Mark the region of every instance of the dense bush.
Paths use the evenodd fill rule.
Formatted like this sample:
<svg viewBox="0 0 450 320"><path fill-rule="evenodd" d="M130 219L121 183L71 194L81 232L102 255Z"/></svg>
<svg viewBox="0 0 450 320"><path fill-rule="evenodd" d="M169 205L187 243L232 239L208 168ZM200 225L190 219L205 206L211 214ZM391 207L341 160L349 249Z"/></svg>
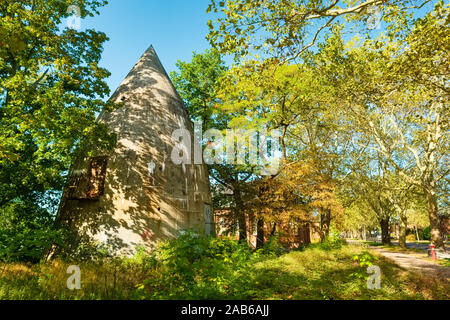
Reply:
<svg viewBox="0 0 450 320"><path fill-rule="evenodd" d="M265 255L275 255L279 256L289 251L289 250L284 247L279 241L277 236L271 236L268 241L264 243L264 245L260 252Z"/></svg>
<svg viewBox="0 0 450 320"><path fill-rule="evenodd" d="M369 276L368 277L367 271L367 267L372 266L375 262L379 260L379 259L367 251L362 251L362 252L352 257L352 260L358 263L361 268L357 271L350 274L350 278L362 279L367 280Z"/></svg>
<svg viewBox="0 0 450 320"><path fill-rule="evenodd" d="M53 218L47 211L32 204L17 201L12 202L8 205L0 208L0 261L7 261L38 262L42 257L44 250L53 243L61 243L63 238L63 234L61 230L55 228Z"/></svg>
<svg viewBox="0 0 450 320"><path fill-rule="evenodd" d="M406 241L409 242L413 242L417 240L415 235L413 234L408 234L406 237Z"/></svg>
<svg viewBox="0 0 450 320"><path fill-rule="evenodd" d="M318 246L320 249L328 251L329 250L340 249L345 242L346 241L342 239L337 236L331 235L330 236L325 238L324 241L319 244L318 245Z"/></svg>
<svg viewBox="0 0 450 320"><path fill-rule="evenodd" d="M163 242L152 255L153 259L145 259L153 262L158 270L159 279L150 279L141 284L137 291L137 298L164 299L221 299L230 297L243 299L252 294L247 289L251 287L250 279L247 275L250 266L257 261L261 260L267 255L261 250L253 252L248 245L232 240L217 238L204 237L192 232L186 232L177 239Z"/></svg>
<svg viewBox="0 0 450 320"><path fill-rule="evenodd" d="M429 226L425 228L424 228L422 232L422 236L423 240L430 240L431 238L431 227Z"/></svg>

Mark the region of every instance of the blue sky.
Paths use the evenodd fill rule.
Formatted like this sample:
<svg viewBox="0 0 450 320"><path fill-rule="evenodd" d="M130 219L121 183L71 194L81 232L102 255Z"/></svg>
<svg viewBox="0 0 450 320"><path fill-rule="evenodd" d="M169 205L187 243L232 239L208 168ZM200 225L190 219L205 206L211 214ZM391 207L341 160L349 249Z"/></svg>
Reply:
<svg viewBox="0 0 450 320"><path fill-rule="evenodd" d="M105 32L110 39L105 45L101 65L109 70L113 74L107 81L112 94L121 82L148 47L152 44L168 73L176 69L177 60L190 61L193 51L202 52L210 46L205 37L208 32L207 22L212 17L206 13L210 0L110 0L108 5L100 9L100 15L93 18L82 20L82 28L93 28L99 31Z"/></svg>

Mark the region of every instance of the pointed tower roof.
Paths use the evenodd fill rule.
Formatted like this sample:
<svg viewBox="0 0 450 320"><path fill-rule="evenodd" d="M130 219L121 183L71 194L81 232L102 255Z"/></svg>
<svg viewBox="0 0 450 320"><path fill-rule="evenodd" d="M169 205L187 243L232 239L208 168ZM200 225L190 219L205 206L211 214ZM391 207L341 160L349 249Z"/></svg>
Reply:
<svg viewBox="0 0 450 320"><path fill-rule="evenodd" d="M168 74L164 68L152 44L141 57L119 86L111 98L111 100L117 103L121 102L122 96L133 93L144 93L148 89L157 89L165 91L169 95L173 96L181 101L180 97L173 85Z"/></svg>
<svg viewBox="0 0 450 320"><path fill-rule="evenodd" d="M181 98L175 88L161 62L153 46L149 47L125 78L109 100L115 103L125 103L126 111L122 107L117 110L124 110L123 115L115 118L114 116L119 114L116 112L106 114L102 113L99 117L99 122L108 122L110 127L115 128L119 128L118 122L126 120L121 116L127 116L127 114L139 112L144 107L149 107L156 112L164 112L172 114L181 114L182 118L175 121L182 127L186 127L188 125L184 119L189 119L187 110Z"/></svg>

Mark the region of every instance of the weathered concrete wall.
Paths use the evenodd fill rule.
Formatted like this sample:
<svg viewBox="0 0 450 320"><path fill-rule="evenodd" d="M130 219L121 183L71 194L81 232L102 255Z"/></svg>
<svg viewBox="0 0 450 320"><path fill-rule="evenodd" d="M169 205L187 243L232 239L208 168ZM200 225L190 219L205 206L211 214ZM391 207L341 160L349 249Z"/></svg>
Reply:
<svg viewBox="0 0 450 320"><path fill-rule="evenodd" d="M172 138L173 131L182 128L189 129L193 142L193 126L188 117L188 113L159 60L151 46L134 67L111 98L114 102L123 103L122 107L110 113L100 114L99 119L118 135L118 144L115 151L105 156L107 163L103 194L94 199L82 199L91 167L89 157L73 165L69 177L70 182L65 191L60 206L58 219L77 232L80 238L87 237L108 246L114 254L133 255L137 246L153 247L157 240L178 236L181 229L194 229L200 232L207 230L205 222L205 213L212 204L207 169L205 165L176 165L171 160L171 153L176 143Z"/></svg>

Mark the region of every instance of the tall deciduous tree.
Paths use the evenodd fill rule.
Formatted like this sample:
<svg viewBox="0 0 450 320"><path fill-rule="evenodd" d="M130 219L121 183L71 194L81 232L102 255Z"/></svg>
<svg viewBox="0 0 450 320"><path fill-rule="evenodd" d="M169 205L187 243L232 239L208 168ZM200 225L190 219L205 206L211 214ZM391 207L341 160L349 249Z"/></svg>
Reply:
<svg viewBox="0 0 450 320"><path fill-rule="evenodd" d="M327 60L322 65L323 73L329 73L330 89L335 88L334 94L337 98L336 102L344 106L343 111L360 133L353 138L355 142L375 152L388 163L390 170L394 170L408 183L421 189L427 198L429 215L432 232L432 242L438 247L443 247L443 241L439 226L440 220L438 205L443 199L448 184L449 132L448 83L444 79L448 78L448 52L440 48L443 40L443 47L449 46L449 39L444 30L448 28L448 20L449 6L439 2L434 11L427 14L423 20L419 20L412 31L400 42L387 39L367 40L360 46L349 45L346 49L342 41L331 41L333 48L328 50ZM425 34L438 34L427 39L417 46L418 39L425 39ZM415 66L416 61L421 61L422 65ZM429 51L428 47L436 48Z"/></svg>
<svg viewBox="0 0 450 320"><path fill-rule="evenodd" d="M204 131L217 125L217 120L213 119L214 109L219 101L218 96L218 82L227 69L225 63L219 53L213 50L207 50L202 54L193 53L192 60L189 62L178 61L176 65L179 71L174 71L170 73L171 78L174 84L181 96L189 112L191 119L195 121L201 121Z"/></svg>
<svg viewBox="0 0 450 320"><path fill-rule="evenodd" d="M0 0L0 206L0 214L15 215L17 219L23 211L27 213L21 221L29 221L33 211L39 216L44 211L37 205L44 199L49 190L61 190L64 183L64 175L76 153L93 144L108 149L114 142L107 132L105 127L95 122L96 113L110 106L102 100L110 93L105 80L110 73L99 65L103 43L108 39L104 33L93 30L75 30L66 26L65 19L72 15L68 5L78 5L81 18L98 14L98 8L104 5L107 1L88 0L84 1L36 0L26 0L14 1Z"/></svg>
<svg viewBox="0 0 450 320"><path fill-rule="evenodd" d="M249 61L233 69L223 78L220 94L223 103L220 107L226 112L233 112L235 115L229 124L254 130L279 129L282 155L285 164L296 160L313 161L316 166L316 176L330 184L336 186L346 160L346 153L351 141L341 127L342 123L336 111L336 107L330 104L326 86L322 86L321 79L312 61L302 64L266 64L263 68L257 61ZM320 215L322 240L328 236L331 221L335 218L332 213L340 211L331 209L326 206L316 208Z"/></svg>
<svg viewBox="0 0 450 320"><path fill-rule="evenodd" d="M220 109L221 100L219 94L219 81L227 69L218 51L208 50L201 55L194 52L191 62L178 61L177 66L179 70L171 73L171 77L174 85L184 101L192 120L201 122L203 131L210 129L216 129L220 131L225 131L230 128L229 123L231 116ZM214 187L214 203L219 204L225 204L231 211L228 218L231 225L238 221L239 239L244 242L247 238L247 225L244 207L247 186L246 184L253 174L252 168L247 166L222 163L208 164L209 171ZM203 144L212 143L214 141L207 141Z"/></svg>

